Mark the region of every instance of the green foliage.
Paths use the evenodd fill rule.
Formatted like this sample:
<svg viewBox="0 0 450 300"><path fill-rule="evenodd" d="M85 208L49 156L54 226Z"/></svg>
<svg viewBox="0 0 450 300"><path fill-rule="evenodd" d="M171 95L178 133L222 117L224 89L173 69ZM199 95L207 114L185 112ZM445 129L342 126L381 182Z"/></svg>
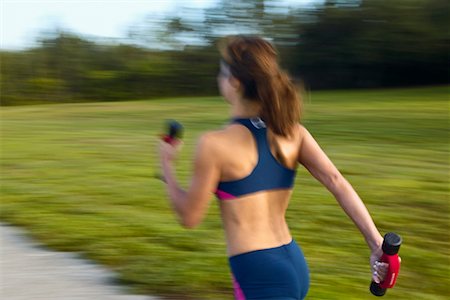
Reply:
<svg viewBox="0 0 450 300"><path fill-rule="evenodd" d="M372 0L352 0L326 1L324 5L317 4L295 9L280 9L280 1L251 0L247 1L218 1L214 7L203 10L189 9L185 14L191 17L170 16L161 20L143 22L141 31L131 30L132 42L154 48L146 48L133 45L110 45L85 39L69 33L59 32L41 38L38 47L18 52L0 52L1 65L1 105L13 105L31 103L51 103L93 101L110 101L181 96L209 96L217 94L215 77L218 67L219 56L215 45L218 38L228 34L258 34L269 38L278 46L283 67L311 88L352 88L448 84L448 55L449 51L450 2L443 0L412 0L404 1Z"/></svg>
<svg viewBox="0 0 450 300"><path fill-rule="evenodd" d="M293 54L297 58L291 58L297 72L305 77L310 86L323 88L338 87L367 87L446 83L448 82L448 54L450 50L448 30L450 23L448 16L450 5L448 1L435 0L431 1L386 1L366 0L357 5L341 5L351 1L330 1L315 14L317 20L300 26L300 37L297 51ZM447 18L442 17L446 14Z"/></svg>
<svg viewBox="0 0 450 300"><path fill-rule="evenodd" d="M0 217L2 221L26 227L34 237L53 248L66 251L76 251L119 272L121 281L130 285L138 292L170 296L174 299L231 299L231 280L228 269L218 204L212 200L207 216L199 228L191 231L182 229L172 212L162 183L153 177L158 168L156 149L159 133L163 130L166 119L176 119L185 126L184 147L176 166L178 178L183 186L188 185L194 148L198 138L203 132L221 127L227 121L227 108L221 98L186 98L120 102L2 107L1 112L1 190ZM400 252L403 262L397 286L385 296L394 299L446 299L448 295L449 273L448 130L448 86L436 88L314 92L304 96L306 108L304 123L333 161L362 197L381 232L394 231L402 235L404 243ZM331 195L304 170L300 167L287 218L292 234L304 250L311 272L311 286L308 299L370 299L368 288L370 278L368 260L369 252L359 232L338 206Z"/></svg>
<svg viewBox="0 0 450 300"><path fill-rule="evenodd" d="M1 105L14 105L32 103L45 103L97 101L106 101L140 99L159 96L189 95L212 95L217 93L215 77L219 58L217 53L209 47L203 48L189 48L181 52L171 51L157 52L124 45L116 46L104 46L86 42L82 44L80 39L72 36L61 35L53 39L42 41L43 47L22 52L0 52L0 58L3 62L1 82L2 87L1 100Z"/></svg>

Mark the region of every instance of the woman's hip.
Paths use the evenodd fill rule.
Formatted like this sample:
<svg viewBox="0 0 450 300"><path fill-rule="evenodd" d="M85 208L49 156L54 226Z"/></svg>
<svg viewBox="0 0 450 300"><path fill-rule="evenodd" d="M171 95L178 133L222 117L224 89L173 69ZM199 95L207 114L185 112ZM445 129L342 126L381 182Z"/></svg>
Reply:
<svg viewBox="0 0 450 300"><path fill-rule="evenodd" d="M230 266L235 280L235 294L241 293L246 298L236 298L239 299L249 299L267 297L283 297L295 299L303 299L306 295L309 285L309 271L303 254L299 246L293 240L288 244L277 247L252 251L232 256L229 259Z"/></svg>

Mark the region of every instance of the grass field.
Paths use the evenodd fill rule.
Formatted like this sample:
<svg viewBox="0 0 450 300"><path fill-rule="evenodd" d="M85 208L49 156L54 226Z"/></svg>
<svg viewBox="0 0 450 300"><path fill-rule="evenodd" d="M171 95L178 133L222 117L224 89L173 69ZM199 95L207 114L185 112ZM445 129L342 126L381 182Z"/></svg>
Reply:
<svg viewBox="0 0 450 300"><path fill-rule="evenodd" d="M197 230L185 230L179 226L170 208L161 182L152 177L158 166L156 159L157 136L165 119L177 119L185 125L185 145L176 168L181 183L186 187L191 169L191 159L196 141L202 132L222 126L228 118L228 108L219 97L107 103L46 105L1 108L1 221L26 227L33 236L54 249L78 252L120 273L121 281L140 293L164 295L171 299L232 299L230 278L217 202L213 199L206 218ZM403 236L404 243L400 252L403 262L397 286L388 292L385 299L448 299L450 282L449 213L449 86L440 87L405 89L314 92L306 96L304 123L364 200L381 232L395 231ZM368 259L369 253L362 237L328 192L301 167L287 217L293 236L302 246L311 271L311 286L307 299L373 299L368 290L370 278Z"/></svg>

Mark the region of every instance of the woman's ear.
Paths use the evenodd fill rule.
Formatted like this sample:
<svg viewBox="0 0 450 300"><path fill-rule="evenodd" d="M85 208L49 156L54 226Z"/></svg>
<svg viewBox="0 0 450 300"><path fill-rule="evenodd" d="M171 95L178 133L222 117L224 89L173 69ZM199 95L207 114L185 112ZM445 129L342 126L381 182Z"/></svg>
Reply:
<svg viewBox="0 0 450 300"><path fill-rule="evenodd" d="M239 90L240 90L241 86L241 84L239 80L233 76L231 74L228 79L230 84L234 89Z"/></svg>

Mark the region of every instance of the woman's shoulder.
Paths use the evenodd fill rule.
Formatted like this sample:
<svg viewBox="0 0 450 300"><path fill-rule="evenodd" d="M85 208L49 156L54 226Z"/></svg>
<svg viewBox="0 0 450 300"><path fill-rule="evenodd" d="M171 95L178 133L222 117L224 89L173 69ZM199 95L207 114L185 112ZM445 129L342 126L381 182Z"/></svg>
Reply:
<svg viewBox="0 0 450 300"><path fill-rule="evenodd" d="M217 142L227 134L224 129L219 129L217 130L212 130L206 131L201 134L199 138L199 141L206 141L213 142Z"/></svg>
<svg viewBox="0 0 450 300"><path fill-rule="evenodd" d="M209 131L203 132L199 137L197 143L199 147L216 148L218 148L223 141L224 141L225 133L221 130L211 130Z"/></svg>
<svg viewBox="0 0 450 300"><path fill-rule="evenodd" d="M230 139L236 136L236 134L243 130L242 129L240 125L239 127L239 124L230 124L226 126L225 127L214 130L207 131L203 133L200 137L200 139L205 139L218 141L222 141L222 142Z"/></svg>
<svg viewBox="0 0 450 300"><path fill-rule="evenodd" d="M301 139L310 132L308 130L306 127L306 126L299 122L299 123L296 124L294 128L294 135L300 138Z"/></svg>
<svg viewBox="0 0 450 300"><path fill-rule="evenodd" d="M222 156L229 152L230 147L238 145L242 143L243 139L240 137L242 133L239 132L240 128L231 124L231 125L215 130L211 130L204 132L199 136L197 144L199 148L209 149L209 153L214 153L218 156Z"/></svg>

